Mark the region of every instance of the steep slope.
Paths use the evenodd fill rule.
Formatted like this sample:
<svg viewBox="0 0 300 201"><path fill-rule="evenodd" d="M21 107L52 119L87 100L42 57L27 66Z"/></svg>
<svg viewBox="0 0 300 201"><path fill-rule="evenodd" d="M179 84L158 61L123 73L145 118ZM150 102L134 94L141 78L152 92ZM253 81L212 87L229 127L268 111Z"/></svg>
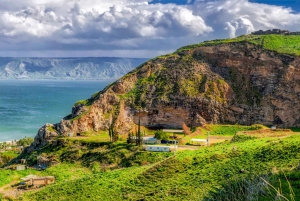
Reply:
<svg viewBox="0 0 300 201"><path fill-rule="evenodd" d="M135 67L146 61L148 59L130 58L111 58L107 57L89 58L5 58L1 57L0 60L0 79L97 79L102 80L111 79L115 79L119 78L130 71Z"/></svg>
<svg viewBox="0 0 300 201"><path fill-rule="evenodd" d="M275 124L282 127L299 126L300 122L299 104L300 100L300 56L300 35L251 35L239 37L234 39L210 41L182 48L172 54L153 59L143 64L88 100L79 102L75 104L70 115L66 117L59 123L55 125L41 128L34 142L28 151L40 146L46 144L58 135L64 135L91 132L96 132L107 129L112 125L117 134L127 134L137 122L140 116L142 126L161 128L180 128L183 122L192 127L199 126L209 123L237 123L247 125L258 123L268 125Z"/></svg>

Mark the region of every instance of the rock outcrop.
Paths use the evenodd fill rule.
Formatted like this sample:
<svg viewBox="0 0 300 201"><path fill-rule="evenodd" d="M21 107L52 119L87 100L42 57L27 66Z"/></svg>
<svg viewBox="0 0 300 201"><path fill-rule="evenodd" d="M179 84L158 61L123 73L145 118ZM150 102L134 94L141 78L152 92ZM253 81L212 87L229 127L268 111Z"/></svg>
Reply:
<svg viewBox="0 0 300 201"><path fill-rule="evenodd" d="M112 124L117 134L126 134L137 124L139 117L143 126L159 128L181 128L184 121L188 126L199 126L209 123L236 123L246 125L256 124L275 125L282 127L300 126L300 57L282 54L263 49L259 46L244 41L195 47L194 49L179 51L173 54L160 57L150 60L109 86L82 105L73 108L72 113L54 126L58 136L88 132L97 132L108 129ZM30 150L38 148L40 141L49 141L54 134L49 133L46 128L44 134L38 134Z"/></svg>

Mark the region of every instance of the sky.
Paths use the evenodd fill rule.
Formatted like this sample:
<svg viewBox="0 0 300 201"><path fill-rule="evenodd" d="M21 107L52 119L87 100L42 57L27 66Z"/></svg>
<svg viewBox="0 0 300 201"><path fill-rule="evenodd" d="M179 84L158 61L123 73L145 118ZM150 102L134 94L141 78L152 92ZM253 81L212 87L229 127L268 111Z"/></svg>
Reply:
<svg viewBox="0 0 300 201"><path fill-rule="evenodd" d="M114 57L149 58L164 54L170 53L182 46L201 42L207 40L234 37L244 34L248 34L256 30L264 30L276 28L285 29L292 31L300 31L300 0L108 0L0 0L0 57L100 57L105 56Z"/></svg>

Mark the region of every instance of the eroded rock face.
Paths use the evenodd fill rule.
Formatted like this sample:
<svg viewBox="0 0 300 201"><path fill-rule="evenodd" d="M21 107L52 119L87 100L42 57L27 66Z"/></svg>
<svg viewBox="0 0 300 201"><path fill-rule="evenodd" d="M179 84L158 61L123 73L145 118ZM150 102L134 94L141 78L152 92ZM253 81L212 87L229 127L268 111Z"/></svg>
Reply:
<svg viewBox="0 0 300 201"><path fill-rule="evenodd" d="M58 135L58 133L54 130L52 129L56 126L52 124L45 124L44 126L40 128L37 134L34 139L34 142L28 147L24 150L25 153L29 153L33 151L37 148L42 147L51 143L52 143L53 139L55 139Z"/></svg>
<svg viewBox="0 0 300 201"><path fill-rule="evenodd" d="M137 124L139 117L143 126L161 128L181 128L183 121L189 126L201 126L207 123L237 123L247 125L258 123L268 125L275 124L282 127L300 126L300 61L299 57L281 54L264 50L252 44L241 43L234 43L199 47L193 50L179 53L149 61L134 71L125 76L93 98L91 105L80 105L73 109L72 114L55 126L58 135L68 135L68 133L95 132L102 130L107 130L112 123L118 134L126 134ZM43 126L40 130L32 147L37 147L48 142L52 135Z"/></svg>

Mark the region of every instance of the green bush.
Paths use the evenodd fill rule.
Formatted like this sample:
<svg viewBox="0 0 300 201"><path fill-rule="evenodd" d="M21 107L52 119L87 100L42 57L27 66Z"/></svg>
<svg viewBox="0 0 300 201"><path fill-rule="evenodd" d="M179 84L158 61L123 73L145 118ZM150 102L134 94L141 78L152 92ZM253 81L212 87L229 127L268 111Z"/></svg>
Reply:
<svg viewBox="0 0 300 201"><path fill-rule="evenodd" d="M20 146L21 146L25 147L30 145L34 140L32 137L27 137L29 138L26 137L22 139L21 138L18 142L17 140L17 145Z"/></svg>
<svg viewBox="0 0 300 201"><path fill-rule="evenodd" d="M170 135L167 133L162 131L162 130L158 130L154 132L155 137L154 135L154 137L159 140L169 140Z"/></svg>
<svg viewBox="0 0 300 201"><path fill-rule="evenodd" d="M79 105L87 105L88 101L89 100L81 100L77 101L74 105L75 107Z"/></svg>

